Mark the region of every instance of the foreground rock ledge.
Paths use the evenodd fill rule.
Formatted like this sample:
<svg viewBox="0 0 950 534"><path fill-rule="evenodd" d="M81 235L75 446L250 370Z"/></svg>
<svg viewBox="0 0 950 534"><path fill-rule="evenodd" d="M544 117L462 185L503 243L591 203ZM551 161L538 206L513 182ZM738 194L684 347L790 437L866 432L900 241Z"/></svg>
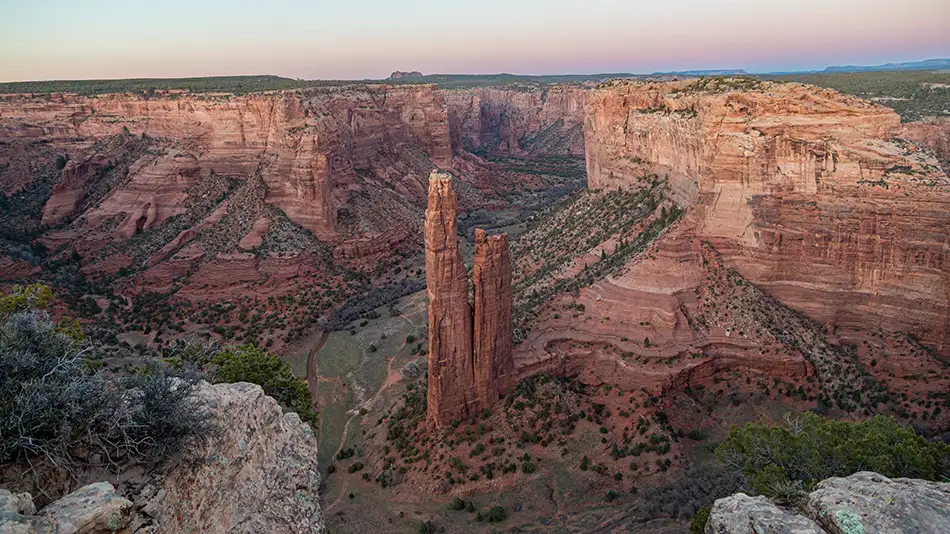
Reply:
<svg viewBox="0 0 950 534"><path fill-rule="evenodd" d="M322 533L326 531L318 501L319 475L317 464L317 443L310 428L294 413L284 413L276 401L265 395L260 386L244 383L212 385L201 381L195 394L216 420L219 432L186 460L180 459L163 475L154 474L152 483L135 496L120 497L111 483L103 482L83 487L37 512L29 494L15 494L0 489L0 534L54 533L59 534L135 533L139 534L230 533Z"/></svg>
<svg viewBox="0 0 950 534"><path fill-rule="evenodd" d="M860 472L847 477L825 479L805 499L804 514L781 509L766 498L738 494L715 501L706 529L706 534L884 534L939 533L950 532L950 484L903 478L891 479L872 472Z"/></svg>

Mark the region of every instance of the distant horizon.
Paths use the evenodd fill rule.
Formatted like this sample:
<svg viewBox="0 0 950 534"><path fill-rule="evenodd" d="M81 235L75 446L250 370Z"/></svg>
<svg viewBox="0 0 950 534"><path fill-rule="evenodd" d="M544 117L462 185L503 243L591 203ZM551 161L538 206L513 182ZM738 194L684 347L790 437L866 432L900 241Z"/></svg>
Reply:
<svg viewBox="0 0 950 534"><path fill-rule="evenodd" d="M929 57L921 59L911 59L868 64L847 63L838 65L827 65L811 69L776 71L757 71L736 67L730 68L726 67L692 68L647 72L569 72L530 74L515 72L422 72L417 69L394 69L385 76L372 78L302 78L269 73L225 74L186 76L139 76L119 78L70 78L15 80L2 80L0 83L84 82L89 81L156 80L173 80L242 77L267 77L271 76L284 79L302 81L333 81L350 82L387 80L395 72L409 73L420 72L423 77L447 76L474 76L550 77L567 76L589 77L615 75L645 76L667 74L675 74L710 71L736 72L740 71L749 75L771 75L820 73L831 67L852 67L856 69L869 69L856 72L873 72L876 67L898 63L915 63L938 60L950 62L950 57ZM904 69L908 70L933 70L931 69Z"/></svg>
<svg viewBox="0 0 950 534"><path fill-rule="evenodd" d="M663 5L627 0L589 0L582 5L568 0L480 0L477 4L460 0L367 0L344 3L327 0L272 0L266 4L249 0L166 0L160 4L119 0L9 0L0 22L0 78L3 82L240 76L265 72L287 78L310 80L379 80L395 70L447 73L540 75L661 72L693 70L742 69L751 73L812 72L833 65L871 65L950 56L950 3L945 0L866 0L857 9L851 0L778 0L764 5L756 0L668 0Z"/></svg>

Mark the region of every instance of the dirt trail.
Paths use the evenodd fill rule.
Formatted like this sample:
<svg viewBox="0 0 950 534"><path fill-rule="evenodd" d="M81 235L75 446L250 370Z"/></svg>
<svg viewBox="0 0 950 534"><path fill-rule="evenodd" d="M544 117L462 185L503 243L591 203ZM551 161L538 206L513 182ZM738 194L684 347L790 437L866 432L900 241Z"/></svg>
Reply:
<svg viewBox="0 0 950 534"><path fill-rule="evenodd" d="M346 471L337 459L338 455L344 448L346 441L350 424L356 417L360 416L359 406L352 411L352 415L347 420L343 428L342 434L339 446L333 455L332 463L342 478L342 484L341 491L333 501L324 508L324 514L329 513L343 498L347 493L348 480ZM392 372L392 364L397 355L410 344L404 341L400 347L395 352L393 356L389 358L387 366L387 376L374 396L363 404L369 406L374 405L378 397L386 391L402 377L400 371ZM403 315L399 317L404 319L413 327L417 326L415 322ZM320 348L324 343L320 343Z"/></svg>

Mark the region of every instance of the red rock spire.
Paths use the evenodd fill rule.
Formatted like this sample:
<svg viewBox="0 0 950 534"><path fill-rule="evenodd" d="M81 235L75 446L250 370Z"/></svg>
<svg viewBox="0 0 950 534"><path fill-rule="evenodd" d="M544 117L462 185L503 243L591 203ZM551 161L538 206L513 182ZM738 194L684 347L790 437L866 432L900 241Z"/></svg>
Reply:
<svg viewBox="0 0 950 534"><path fill-rule="evenodd" d="M428 301L429 335L427 420L438 427L469 416L476 404L472 355L472 311L469 302L468 277L458 244L456 214L457 200L448 174L433 172L430 176L425 226L426 275Z"/></svg>
<svg viewBox="0 0 950 534"><path fill-rule="evenodd" d="M498 395L506 390L509 378L513 375L514 367L512 352L513 342L512 309L512 276L507 234L488 236L484 230L477 229L475 235L476 244L473 271L475 293L474 306L474 364L476 393L481 407L489 407L498 400Z"/></svg>

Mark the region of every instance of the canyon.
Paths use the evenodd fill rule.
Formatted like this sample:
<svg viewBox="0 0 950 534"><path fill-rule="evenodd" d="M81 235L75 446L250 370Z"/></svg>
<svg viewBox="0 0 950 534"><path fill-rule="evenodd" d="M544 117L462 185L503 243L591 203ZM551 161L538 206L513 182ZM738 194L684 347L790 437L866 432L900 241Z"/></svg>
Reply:
<svg viewBox="0 0 950 534"><path fill-rule="evenodd" d="M265 343L307 378L321 406L320 448L293 432L326 471L324 515L313 505L301 522L364 530L437 516L456 529L475 528L474 519L446 518L444 498L482 498L524 508L522 524L536 526L551 517L578 531L601 524L616 509L601 502L605 490L639 500L670 481L689 485L693 468L733 424L811 409L846 418L886 413L933 436L947 428L950 342L950 191L946 122L936 119L903 124L893 110L835 91L797 84L730 77L450 89L420 84L334 86L242 95L169 91L146 95L0 95L1 281L47 280L76 290L62 308L88 311L83 324L119 336L113 345L142 343L174 358L174 340L199 332L220 343ZM217 502L221 491L200 479L169 480L210 496ZM173 524L196 510L164 501L163 519ZM645 514L679 520L691 504L669 511L663 503ZM292 475L316 487L315 465L305 461ZM245 521L241 509L227 508L227 521Z"/></svg>

